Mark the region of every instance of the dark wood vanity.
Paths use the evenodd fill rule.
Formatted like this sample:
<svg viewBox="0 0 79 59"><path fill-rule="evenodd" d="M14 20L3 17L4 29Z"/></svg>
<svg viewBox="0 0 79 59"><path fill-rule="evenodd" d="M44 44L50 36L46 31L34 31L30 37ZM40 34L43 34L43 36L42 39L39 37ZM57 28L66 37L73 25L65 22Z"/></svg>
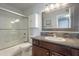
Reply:
<svg viewBox="0 0 79 59"><path fill-rule="evenodd" d="M33 42L32 53L33 56L79 56L79 49L78 49L71 47L67 46L54 43L44 41L36 39L32 39Z"/></svg>

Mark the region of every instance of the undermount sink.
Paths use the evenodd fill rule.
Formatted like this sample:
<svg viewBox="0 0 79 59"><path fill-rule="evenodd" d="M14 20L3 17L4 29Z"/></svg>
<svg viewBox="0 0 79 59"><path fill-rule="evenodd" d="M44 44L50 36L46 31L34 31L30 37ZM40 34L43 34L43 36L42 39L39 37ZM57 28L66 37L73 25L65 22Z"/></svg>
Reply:
<svg viewBox="0 0 79 59"><path fill-rule="evenodd" d="M56 37L46 36L45 38L46 40L57 41L62 42L67 41L65 39L60 37Z"/></svg>

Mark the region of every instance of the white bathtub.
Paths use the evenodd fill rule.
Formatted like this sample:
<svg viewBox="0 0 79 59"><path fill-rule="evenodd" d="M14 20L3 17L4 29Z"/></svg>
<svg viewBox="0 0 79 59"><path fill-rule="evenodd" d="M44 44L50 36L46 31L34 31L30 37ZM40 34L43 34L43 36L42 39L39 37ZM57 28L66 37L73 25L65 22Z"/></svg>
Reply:
<svg viewBox="0 0 79 59"><path fill-rule="evenodd" d="M31 48L32 44L27 42L28 43L24 43L11 47L6 49L0 50L0 56L26 56L24 55L28 56L32 54L28 54L31 53Z"/></svg>

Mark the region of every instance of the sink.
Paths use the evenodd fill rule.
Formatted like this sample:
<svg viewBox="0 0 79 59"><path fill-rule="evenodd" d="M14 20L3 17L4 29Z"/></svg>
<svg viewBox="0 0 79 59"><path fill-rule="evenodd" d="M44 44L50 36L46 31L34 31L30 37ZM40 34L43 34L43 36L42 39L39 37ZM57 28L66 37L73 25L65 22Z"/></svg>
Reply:
<svg viewBox="0 0 79 59"><path fill-rule="evenodd" d="M45 39L47 40L56 41L63 42L67 40L65 39L60 37L56 37L46 36Z"/></svg>

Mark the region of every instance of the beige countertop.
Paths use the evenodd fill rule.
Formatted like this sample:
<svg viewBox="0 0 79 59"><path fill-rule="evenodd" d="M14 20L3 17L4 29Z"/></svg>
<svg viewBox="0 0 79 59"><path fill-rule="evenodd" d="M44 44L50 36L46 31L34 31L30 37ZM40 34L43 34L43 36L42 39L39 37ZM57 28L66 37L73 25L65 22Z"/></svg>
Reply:
<svg viewBox="0 0 79 59"><path fill-rule="evenodd" d="M74 39L68 38L62 38L66 40L64 41L55 41L51 39L52 40L45 39L45 37L43 36L35 36L37 37L32 37L32 39L40 40L48 42L54 43L67 46L74 48L75 48L79 49L79 39L73 38Z"/></svg>

